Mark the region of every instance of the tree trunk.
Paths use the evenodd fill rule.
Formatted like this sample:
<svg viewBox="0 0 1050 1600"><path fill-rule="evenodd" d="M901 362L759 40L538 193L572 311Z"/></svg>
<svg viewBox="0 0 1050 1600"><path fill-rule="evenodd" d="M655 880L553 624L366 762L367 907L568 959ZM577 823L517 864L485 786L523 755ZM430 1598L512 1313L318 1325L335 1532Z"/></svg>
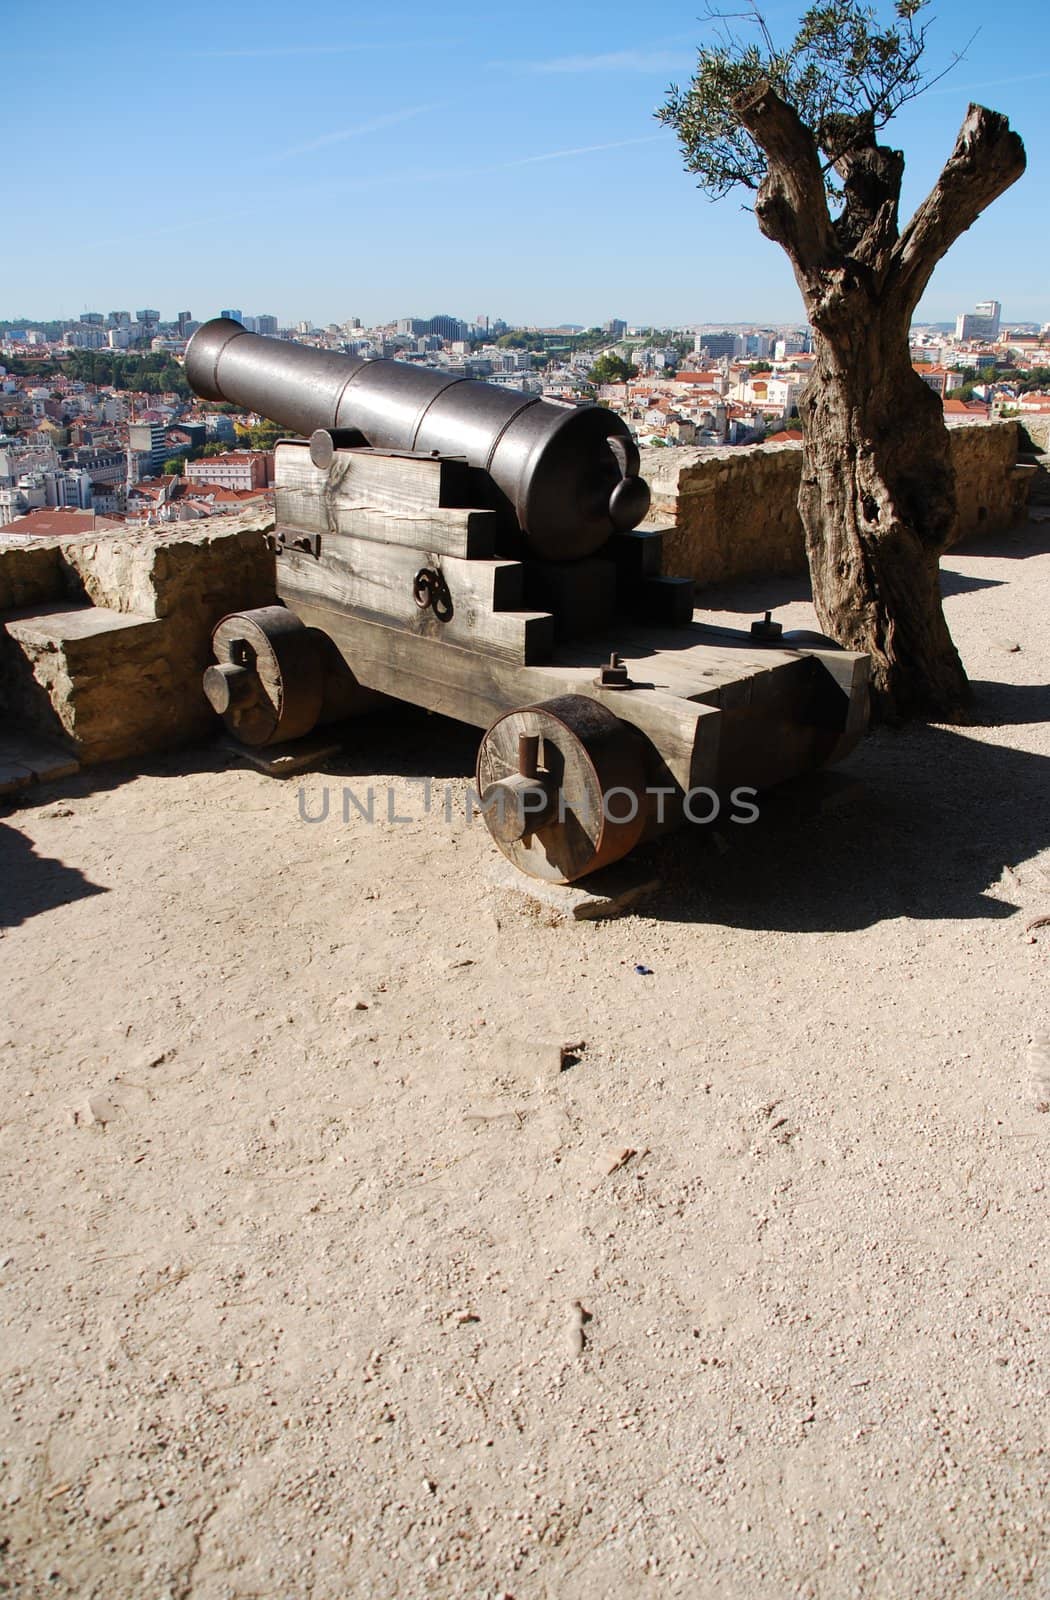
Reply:
<svg viewBox="0 0 1050 1600"><path fill-rule="evenodd" d="M804 125L795 109L762 80L733 97L733 110L768 162L754 205L761 232L787 251L815 333L817 362L800 404L805 443L799 507L805 531L816 606L822 627L841 644L872 655L875 711L885 718L924 715L951 721L969 700L969 684L942 615L938 560L956 524L954 477L941 401L911 367L908 326L935 266L957 236L1025 170L1025 148L1003 116L972 104L941 175L902 233L897 210L904 167L902 154L875 143L875 114L830 117L817 129ZM833 220L828 207L825 158L842 184L842 210Z"/></svg>
<svg viewBox="0 0 1050 1600"><path fill-rule="evenodd" d="M907 318L857 292L831 308L826 299L815 316L816 367L799 403L805 442L799 501L817 613L822 629L846 647L872 656L874 712L884 719L918 715L953 720L971 697L968 682L942 612L938 560L957 526L954 475L941 400L911 367Z"/></svg>

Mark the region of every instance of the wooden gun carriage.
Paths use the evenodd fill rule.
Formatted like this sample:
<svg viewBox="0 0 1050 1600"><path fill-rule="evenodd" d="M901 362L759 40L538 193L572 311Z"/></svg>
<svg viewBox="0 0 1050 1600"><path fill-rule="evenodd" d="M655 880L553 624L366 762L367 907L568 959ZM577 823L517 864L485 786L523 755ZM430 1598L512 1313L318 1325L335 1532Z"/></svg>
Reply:
<svg viewBox="0 0 1050 1600"><path fill-rule="evenodd" d="M216 664L205 673L205 693L235 735L252 746L283 743L389 696L482 728L476 786L488 827L501 850L525 873L552 881L572 882L625 855L644 837L691 814L690 794L763 788L846 755L866 729L868 660L815 635L784 635L768 618L745 633L694 622L692 581L663 575L661 533L638 528L650 502L626 424L602 407L560 404L396 362L363 362L245 333L240 325L219 318L197 332L186 355L189 380L205 398L232 400L310 436L280 441L275 454L277 606L224 618L214 632Z"/></svg>

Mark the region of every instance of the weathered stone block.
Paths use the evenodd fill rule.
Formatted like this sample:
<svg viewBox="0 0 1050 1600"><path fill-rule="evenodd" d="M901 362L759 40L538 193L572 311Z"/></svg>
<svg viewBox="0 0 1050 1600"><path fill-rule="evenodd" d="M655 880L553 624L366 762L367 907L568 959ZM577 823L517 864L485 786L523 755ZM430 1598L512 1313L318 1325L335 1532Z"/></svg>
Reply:
<svg viewBox="0 0 1050 1600"><path fill-rule="evenodd" d="M27 595L18 614L3 621L0 657L0 699L12 716L53 733L61 730L85 764L166 748L205 734L218 724L201 691L201 674L211 658L210 642L213 625L230 611L271 604L275 597L275 559L264 538L265 523L255 517L139 533L115 532L90 540L48 543L35 566L17 560L36 548L0 550L0 595ZM75 592L76 602L55 600L63 590Z"/></svg>
<svg viewBox="0 0 1050 1600"><path fill-rule="evenodd" d="M23 545L7 544L0 541L0 612L59 598L65 593L66 574L57 542L42 542Z"/></svg>

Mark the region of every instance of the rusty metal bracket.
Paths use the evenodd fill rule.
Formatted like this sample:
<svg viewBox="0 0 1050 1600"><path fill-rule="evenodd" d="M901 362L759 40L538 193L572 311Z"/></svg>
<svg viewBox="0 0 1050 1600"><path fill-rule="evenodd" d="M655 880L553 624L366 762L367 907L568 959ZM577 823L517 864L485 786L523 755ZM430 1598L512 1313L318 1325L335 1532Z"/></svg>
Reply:
<svg viewBox="0 0 1050 1600"><path fill-rule="evenodd" d="M421 610L432 609L438 621L443 622L450 620L454 613L453 601L446 582L440 571L436 569L422 568L415 575L412 588L413 598L417 607Z"/></svg>
<svg viewBox="0 0 1050 1600"><path fill-rule="evenodd" d="M290 528L278 527L273 531L278 550L298 550L319 558L321 553L321 535L317 533L310 533Z"/></svg>

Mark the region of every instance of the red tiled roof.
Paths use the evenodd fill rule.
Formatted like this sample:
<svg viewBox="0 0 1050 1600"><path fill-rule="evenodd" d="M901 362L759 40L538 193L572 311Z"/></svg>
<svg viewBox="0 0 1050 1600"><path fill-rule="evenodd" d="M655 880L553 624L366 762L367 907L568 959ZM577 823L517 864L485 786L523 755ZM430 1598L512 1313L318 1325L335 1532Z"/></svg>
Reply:
<svg viewBox="0 0 1050 1600"><path fill-rule="evenodd" d="M35 509L0 529L0 534L17 534L33 538L42 537L81 535L105 530L112 526L105 518L101 518L91 511L82 511L69 508Z"/></svg>

